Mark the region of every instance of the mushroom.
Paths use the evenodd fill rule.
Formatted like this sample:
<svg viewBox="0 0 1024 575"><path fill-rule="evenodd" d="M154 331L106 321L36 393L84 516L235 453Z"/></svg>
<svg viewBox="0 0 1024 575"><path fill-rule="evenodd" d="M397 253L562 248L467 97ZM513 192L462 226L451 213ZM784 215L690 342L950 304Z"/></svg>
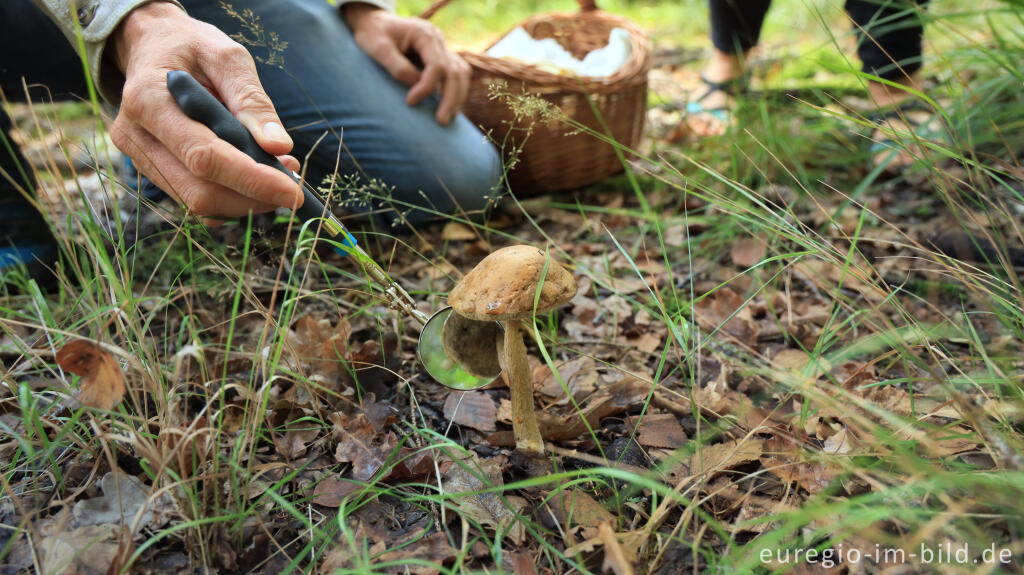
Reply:
<svg viewBox="0 0 1024 575"><path fill-rule="evenodd" d="M576 294L577 286L571 273L552 259L542 250L530 246L518 245L500 249L487 256L459 282L449 295L448 302L456 313L471 320L486 322L500 321L503 328L503 352L499 356L507 371L512 405L513 428L517 448L528 453L540 455L544 453L543 441L534 411L533 388L520 321L556 308L566 303Z"/></svg>

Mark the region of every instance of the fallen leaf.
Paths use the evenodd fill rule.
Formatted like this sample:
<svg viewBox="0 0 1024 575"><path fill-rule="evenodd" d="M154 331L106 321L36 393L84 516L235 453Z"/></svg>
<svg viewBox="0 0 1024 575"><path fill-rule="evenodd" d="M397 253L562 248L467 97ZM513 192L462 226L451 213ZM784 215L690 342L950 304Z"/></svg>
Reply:
<svg viewBox="0 0 1024 575"><path fill-rule="evenodd" d="M621 546L614 530L609 522L602 522L598 529L598 535L604 546L604 560L602 564L602 572L614 571L615 575L633 575L637 557L635 549Z"/></svg>
<svg viewBox="0 0 1024 575"><path fill-rule="evenodd" d="M335 452L335 459L340 462L352 462L352 478L358 481L368 481L387 461L397 444L397 439L394 432L376 433L365 415L361 413L351 416L338 412L328 415L333 425L333 434L340 439Z"/></svg>
<svg viewBox="0 0 1024 575"><path fill-rule="evenodd" d="M81 376L80 390L76 397L79 402L86 406L103 410L111 410L121 402L126 392L123 372L118 362L107 352L95 343L87 340L75 340L62 347L58 352L56 358L58 364L63 370Z"/></svg>
<svg viewBox="0 0 1024 575"><path fill-rule="evenodd" d="M844 427L826 439L823 445L823 452L833 454L846 454L851 452L853 445L852 437L847 433L847 429Z"/></svg>
<svg viewBox="0 0 1024 575"><path fill-rule="evenodd" d="M694 474L706 473L710 475L758 460L763 453L763 440L746 438L742 440L729 441L722 443L702 446L691 457L690 468Z"/></svg>
<svg viewBox="0 0 1024 575"><path fill-rule="evenodd" d="M448 542L447 535L439 531L421 538L422 531L401 539L392 546L395 550L384 553L379 556L378 561L400 563L402 567L399 573L411 573L415 575L435 575L440 573L440 566L445 563L452 562L458 553ZM406 561L414 558L419 561Z"/></svg>
<svg viewBox="0 0 1024 575"><path fill-rule="evenodd" d="M340 318L335 326L327 319L316 319L310 314L297 319L288 334L288 341L295 353L295 358L299 365L308 371L311 378L332 383L343 370L345 361L349 356L349 339L352 328L344 318Z"/></svg>
<svg viewBox="0 0 1024 575"><path fill-rule="evenodd" d="M533 374L533 381L539 382L540 393L552 399L555 405L569 403L571 397L577 402L582 401L597 389L598 373L595 361L590 356L580 356L556 366L557 376L547 364L543 364L536 369ZM565 387L559 382L559 374ZM565 392L566 388L570 391L569 396Z"/></svg>
<svg viewBox="0 0 1024 575"><path fill-rule="evenodd" d="M464 392L454 391L449 393L444 405L444 414L445 418L457 424L472 428L482 432L489 433L495 431L497 418L497 408L492 398L487 393L476 391L470 391Z"/></svg>
<svg viewBox="0 0 1024 575"><path fill-rule="evenodd" d="M481 525L490 527L496 531L503 531L517 546L525 540L526 530L520 519L521 508L510 507L511 498L505 498L509 504L495 492L480 493L486 489L503 485L500 472L489 473L485 466L486 461L479 461L474 453L472 457L452 465L444 475L443 484L444 492L453 497L451 501L463 513Z"/></svg>
<svg viewBox="0 0 1024 575"><path fill-rule="evenodd" d="M616 517L588 494L577 488L568 489L550 492L549 507L563 529L570 531L571 526L575 525L582 528L584 540L597 536L597 527L603 523L612 523L616 521Z"/></svg>
<svg viewBox="0 0 1024 575"><path fill-rule="evenodd" d="M823 490L841 473L841 468L830 461L826 455L813 460L800 444L786 437L775 435L765 441L760 459L766 470L787 484L795 484L813 495Z"/></svg>
<svg viewBox="0 0 1024 575"><path fill-rule="evenodd" d="M150 501L151 488L142 483L138 478L119 472L109 472L100 479L99 483L104 495L79 501L74 504L72 526L77 527L108 524L127 527L136 526L135 532L144 527L158 527L168 521L173 511L173 503L169 495L165 493Z"/></svg>
<svg viewBox="0 0 1024 575"><path fill-rule="evenodd" d="M627 417L627 431L631 431L635 428L637 432L637 442L645 446L673 449L681 447L687 439L686 434L676 416L672 414L647 414L642 419L638 416Z"/></svg>
<svg viewBox="0 0 1024 575"><path fill-rule="evenodd" d="M695 317L702 328L712 333L721 330L733 336L743 343L752 344L756 342L759 331L752 319L750 310L744 299L731 289L727 287L721 287L698 300L693 305Z"/></svg>
<svg viewBox="0 0 1024 575"><path fill-rule="evenodd" d="M767 244L760 238L751 237L738 240L733 245L730 251L730 255L734 264L740 267L747 268L753 267L762 261L765 257L767 250Z"/></svg>
<svg viewBox="0 0 1024 575"><path fill-rule="evenodd" d="M52 528L53 532L42 536L39 546L41 553L41 572L49 574L72 575L107 575L111 567L118 559L120 549L119 540L121 528L113 524L99 524L72 528L66 524L62 530L58 524Z"/></svg>
<svg viewBox="0 0 1024 575"><path fill-rule="evenodd" d="M352 481L346 481L334 476L327 476L320 480L315 487L314 492L313 503L327 507L335 508L339 507L346 497L361 490L364 486Z"/></svg>
<svg viewBox="0 0 1024 575"><path fill-rule="evenodd" d="M449 221L442 228L441 236L443 240L454 241L475 240L478 236L470 227L458 222L453 221Z"/></svg>
<svg viewBox="0 0 1024 575"><path fill-rule="evenodd" d="M538 575L535 561L527 552L502 552L507 563L506 568L508 571L517 575Z"/></svg>
<svg viewBox="0 0 1024 575"><path fill-rule="evenodd" d="M886 291L868 281L868 275L855 264L845 265L815 258L804 258L792 267L793 271L806 279L819 288L827 290L834 290L838 285L857 292L869 301L875 303L883 301L888 295Z"/></svg>
<svg viewBox="0 0 1024 575"><path fill-rule="evenodd" d="M364 414L376 432L381 432L387 429L391 425L397 422L399 413L397 409L392 405L388 403L375 401L375 395L369 392L363 399L361 403L361 407Z"/></svg>

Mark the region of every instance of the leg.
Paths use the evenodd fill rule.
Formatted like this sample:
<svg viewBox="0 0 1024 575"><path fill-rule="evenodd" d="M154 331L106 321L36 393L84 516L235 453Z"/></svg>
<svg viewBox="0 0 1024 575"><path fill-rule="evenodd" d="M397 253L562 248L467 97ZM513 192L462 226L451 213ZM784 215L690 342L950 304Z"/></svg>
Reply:
<svg viewBox="0 0 1024 575"><path fill-rule="evenodd" d="M920 15L920 10L928 0L847 0L846 9L854 23L858 37L858 54L865 72L888 80L910 82L921 67L923 25Z"/></svg>
<svg viewBox="0 0 1024 575"><path fill-rule="evenodd" d="M28 85L31 98L44 101L66 99L73 94L88 95L81 61L57 27L29 0L4 0L0 5L0 87L8 101L25 99L24 85ZM6 113L0 108L0 277L5 277L16 265L25 264L30 276L46 283L52 279L46 268L56 260L58 251L56 243L43 216L33 207L34 177L31 168L10 137L12 122Z"/></svg>
<svg viewBox="0 0 1024 575"><path fill-rule="evenodd" d="M416 207L405 215L411 223L430 219L433 213L478 212L485 208L501 175L501 160L497 152L465 116L459 116L444 128L433 119L438 100L434 97L412 109L405 104L406 89L357 47L336 8L322 0L235 0L236 10L251 9L261 20L267 33L276 33L288 46L274 58L265 48L247 46L257 59L261 80L296 144L293 154L306 165L307 179L315 185L334 172L375 178L394 188L393 199ZM191 15L216 25L230 35L244 31L240 22L225 13L215 2L185 2Z"/></svg>
<svg viewBox="0 0 1024 575"><path fill-rule="evenodd" d="M764 19L772 0L709 0L712 49L711 56L701 75L704 83L703 93L690 103L687 111L697 119L690 126L700 135L711 135L724 133L729 124L728 109L732 107L732 95L745 75L746 54L757 44Z"/></svg>
<svg viewBox="0 0 1024 575"><path fill-rule="evenodd" d="M758 43L764 19L770 6L770 0L710 0L711 38L713 46L718 53L728 55L743 55Z"/></svg>
<svg viewBox="0 0 1024 575"><path fill-rule="evenodd" d="M869 98L879 110L895 110L885 115L891 129L908 132L927 119L927 113L920 117L911 117L915 112L897 111L900 105L910 98L905 88L920 90L919 73L922 63L923 24L919 13L928 0L847 0L846 9L854 23L858 37L858 53L864 72L892 82L899 86L872 81L868 82ZM913 163L913 155L903 148L896 151L888 135L882 129L874 131L872 165L887 164L887 171L897 171Z"/></svg>

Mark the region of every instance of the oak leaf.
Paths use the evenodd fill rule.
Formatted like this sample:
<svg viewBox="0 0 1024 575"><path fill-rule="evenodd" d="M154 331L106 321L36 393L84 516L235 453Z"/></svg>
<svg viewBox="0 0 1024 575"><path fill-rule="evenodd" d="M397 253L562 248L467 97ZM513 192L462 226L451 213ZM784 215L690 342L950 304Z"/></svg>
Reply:
<svg viewBox="0 0 1024 575"><path fill-rule="evenodd" d="M80 390L76 397L82 405L104 410L112 410L123 398L126 392L123 372L117 360L95 343L84 339L69 342L59 350L56 357L58 365L65 371L81 376Z"/></svg>

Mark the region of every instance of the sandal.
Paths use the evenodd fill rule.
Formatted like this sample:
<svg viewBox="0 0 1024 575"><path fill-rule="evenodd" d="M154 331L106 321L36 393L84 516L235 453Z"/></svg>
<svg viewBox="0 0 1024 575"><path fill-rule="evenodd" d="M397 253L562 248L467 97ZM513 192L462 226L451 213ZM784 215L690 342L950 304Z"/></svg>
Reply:
<svg viewBox="0 0 1024 575"><path fill-rule="evenodd" d="M723 82L715 82L710 80L705 76L701 74L701 81L705 90L696 98L686 103L686 113L690 116L703 116L708 117L722 126L722 134L731 125L733 119L731 105L724 105L709 107L703 103L709 98L716 94L722 94L726 96L735 96L746 91L749 84L749 77L745 75ZM723 99L728 101L728 97Z"/></svg>

